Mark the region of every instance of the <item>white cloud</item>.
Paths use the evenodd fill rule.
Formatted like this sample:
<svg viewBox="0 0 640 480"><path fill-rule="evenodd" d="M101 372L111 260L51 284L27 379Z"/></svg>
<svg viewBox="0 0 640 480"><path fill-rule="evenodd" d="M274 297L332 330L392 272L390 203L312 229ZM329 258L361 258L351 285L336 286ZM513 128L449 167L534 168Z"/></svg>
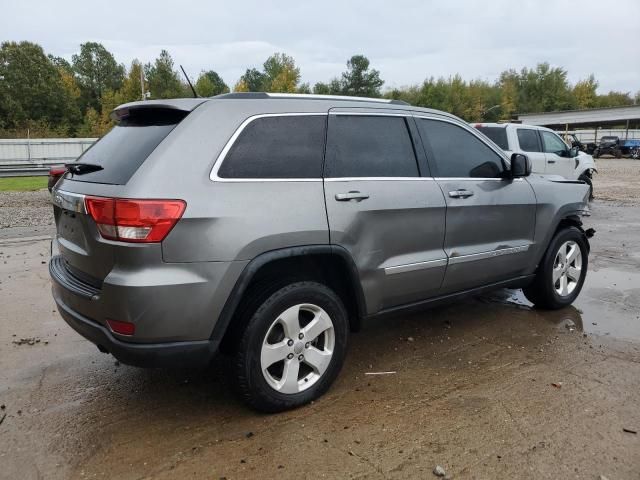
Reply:
<svg viewBox="0 0 640 480"><path fill-rule="evenodd" d="M83 41L100 41L115 54L120 62L129 64L134 57L149 63L163 48L169 51L177 64L183 64L192 77L204 69L216 69L230 85L249 67L260 67L267 56L276 51L286 52L296 58L305 82L327 81L343 72L348 57L357 53L365 54L380 72L388 87L417 83L429 76L448 76L459 73L465 78L496 79L500 72L508 68L518 69L544 61L567 69L572 83L594 72L602 92L612 89L635 92L640 90L640 66L636 44L637 25L634 21L602 25L603 3L597 0L543 2L532 0L479 2L472 0L453 0L434 2L399 0L392 2L378 0L349 2L330 0L320 3L247 0L235 3L188 0L180 3L166 0L136 2L116 0L94 4L85 0L5 2L0 19L1 40L30 40L41 44L47 52L69 58ZM605 9L617 18L640 18L640 3L636 0L610 0Z"/></svg>

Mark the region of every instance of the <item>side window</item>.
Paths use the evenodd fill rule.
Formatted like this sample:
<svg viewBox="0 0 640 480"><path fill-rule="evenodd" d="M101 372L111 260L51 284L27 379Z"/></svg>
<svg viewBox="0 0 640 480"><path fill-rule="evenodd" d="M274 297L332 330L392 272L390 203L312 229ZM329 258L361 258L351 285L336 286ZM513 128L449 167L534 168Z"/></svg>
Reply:
<svg viewBox="0 0 640 480"><path fill-rule="evenodd" d="M559 154L564 151L568 150L566 144L556 135L550 132L545 131L541 131L542 137L543 138L544 152L549 153L554 153Z"/></svg>
<svg viewBox="0 0 640 480"><path fill-rule="evenodd" d="M423 119L417 119L419 132L423 139L431 148L439 177L456 177L495 178L500 177L503 171L502 157L470 132L456 125L443 121Z"/></svg>
<svg viewBox="0 0 640 480"><path fill-rule="evenodd" d="M537 131L533 129L522 129L518 128L517 131L517 135L519 144L522 151L529 152L542 152L540 145L539 138Z"/></svg>
<svg viewBox="0 0 640 480"><path fill-rule="evenodd" d="M327 115L295 115L293 116L276 116L259 118L252 121L246 126L228 152L218 172L220 178L321 178Z"/></svg>
<svg viewBox="0 0 640 480"><path fill-rule="evenodd" d="M329 115L325 169L325 177L418 177L419 173L411 139L405 118L392 116Z"/></svg>

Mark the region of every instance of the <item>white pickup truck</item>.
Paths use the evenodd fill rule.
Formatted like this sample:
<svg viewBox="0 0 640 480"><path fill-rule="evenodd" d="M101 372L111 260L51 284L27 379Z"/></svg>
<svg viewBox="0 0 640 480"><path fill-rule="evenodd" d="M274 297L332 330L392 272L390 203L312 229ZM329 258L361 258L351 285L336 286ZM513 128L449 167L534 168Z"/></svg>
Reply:
<svg viewBox="0 0 640 480"><path fill-rule="evenodd" d="M592 156L580 151L576 147L570 148L557 133L550 129L536 126L512 123L473 123L471 124L509 154L520 153L527 155L531 161L533 173L548 175L559 175L567 179L585 181L591 188L590 197L593 198L593 173L597 173L595 162Z"/></svg>

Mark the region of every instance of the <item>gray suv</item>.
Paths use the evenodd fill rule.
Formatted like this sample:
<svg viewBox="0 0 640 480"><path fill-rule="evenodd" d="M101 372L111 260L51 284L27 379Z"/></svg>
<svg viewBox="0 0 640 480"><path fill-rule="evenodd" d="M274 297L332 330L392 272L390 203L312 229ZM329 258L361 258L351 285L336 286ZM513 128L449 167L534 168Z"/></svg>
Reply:
<svg viewBox="0 0 640 480"><path fill-rule="evenodd" d="M508 156L486 137L453 115L387 100L257 93L221 95L217 97L136 102L117 107L112 114L118 125L69 167L51 191L57 228L50 265L54 297L62 317L76 331L123 362L134 366L207 366L219 351L232 359L233 381L243 399L260 411L279 411L306 403L326 392L344 363L349 335L368 319L433 305L498 287L523 288L528 299L541 308L561 308L578 296L586 275L591 230L583 231L581 217L587 214L588 187L581 182L551 180L530 175L530 163L524 155Z"/></svg>

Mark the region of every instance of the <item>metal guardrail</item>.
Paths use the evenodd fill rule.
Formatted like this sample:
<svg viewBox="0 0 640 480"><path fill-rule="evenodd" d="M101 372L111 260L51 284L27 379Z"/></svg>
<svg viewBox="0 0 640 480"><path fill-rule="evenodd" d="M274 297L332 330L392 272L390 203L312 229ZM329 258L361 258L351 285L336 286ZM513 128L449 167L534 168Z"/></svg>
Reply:
<svg viewBox="0 0 640 480"><path fill-rule="evenodd" d="M84 138L67 138L65 139L0 139L0 177L34 176L47 175L50 167L75 161L82 153L94 143L96 139Z"/></svg>
<svg viewBox="0 0 640 480"><path fill-rule="evenodd" d="M49 166L43 167L30 165L25 167L0 167L0 178L14 177L35 176L47 176L50 168Z"/></svg>

